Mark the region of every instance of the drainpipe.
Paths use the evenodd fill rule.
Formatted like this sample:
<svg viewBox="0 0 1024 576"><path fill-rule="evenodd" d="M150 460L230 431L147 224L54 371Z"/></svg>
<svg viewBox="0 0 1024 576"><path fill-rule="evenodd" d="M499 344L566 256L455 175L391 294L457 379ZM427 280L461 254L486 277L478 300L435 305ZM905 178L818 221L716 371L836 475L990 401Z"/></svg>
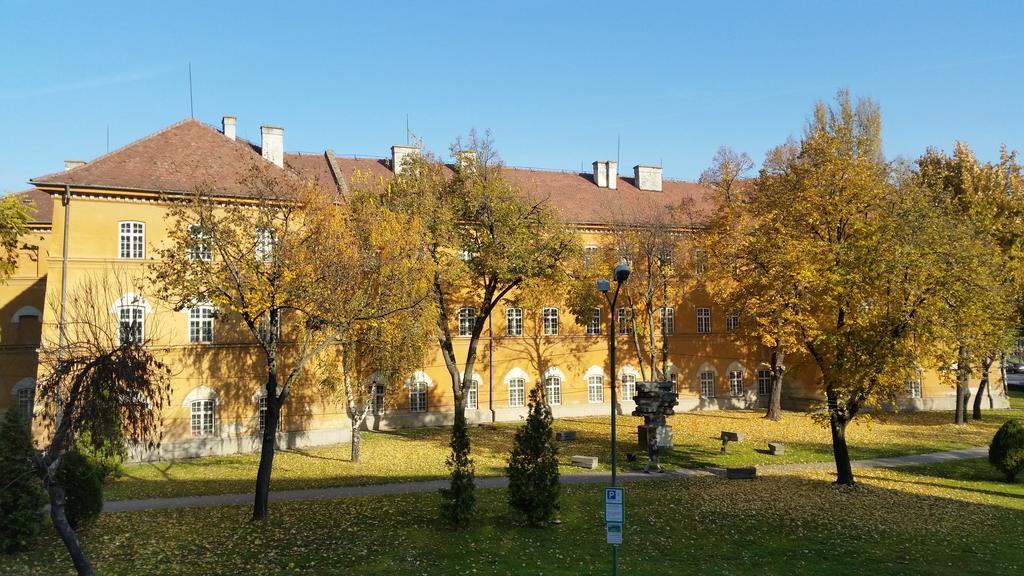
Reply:
<svg viewBox="0 0 1024 576"><path fill-rule="evenodd" d="M489 348L489 411L490 409L492 423L496 423L496 413L494 408L493 397L493 360L494 356L493 351L494 350L493 341L492 314L488 314Z"/></svg>
<svg viewBox="0 0 1024 576"><path fill-rule="evenodd" d="M69 184L65 184L62 202L64 209L63 236L62 265L62 273L59 322L58 359L63 359L65 343L66 343L66 321L65 317L68 258L69 232L70 202L71 197Z"/></svg>

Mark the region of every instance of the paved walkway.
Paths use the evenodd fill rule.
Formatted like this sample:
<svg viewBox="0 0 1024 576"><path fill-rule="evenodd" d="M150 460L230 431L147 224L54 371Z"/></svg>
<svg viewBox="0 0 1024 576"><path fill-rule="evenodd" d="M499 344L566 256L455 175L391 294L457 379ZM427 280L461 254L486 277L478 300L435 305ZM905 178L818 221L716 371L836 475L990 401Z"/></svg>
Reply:
<svg viewBox="0 0 1024 576"><path fill-rule="evenodd" d="M309 489L272 491L269 497L271 502L279 502L299 500L315 500L430 492L435 492L448 485L447 479L428 481ZM165 509L194 508L251 504L253 499L252 493L111 501L104 503L103 512L117 512ZM857 468L886 468L918 465L979 458L987 456L988 448L984 447L934 453L852 461L852 465ZM646 474L635 472L621 472L616 478L621 482L647 481L712 475L725 469L708 468L704 469L680 469L670 470L663 474ZM563 474L560 479L563 484L610 484L610 473L606 472ZM773 471L832 468L832 461L802 464L771 464L758 466L758 470ZM508 486L508 477L485 477L476 479L476 487L481 488L503 488Z"/></svg>

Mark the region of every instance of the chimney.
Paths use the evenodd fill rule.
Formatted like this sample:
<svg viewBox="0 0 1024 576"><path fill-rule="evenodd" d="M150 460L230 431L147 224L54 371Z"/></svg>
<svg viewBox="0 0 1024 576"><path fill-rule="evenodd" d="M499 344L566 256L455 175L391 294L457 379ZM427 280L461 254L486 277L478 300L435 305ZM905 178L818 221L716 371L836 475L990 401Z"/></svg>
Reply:
<svg viewBox="0 0 1024 576"><path fill-rule="evenodd" d="M418 154L420 150L418 146L400 145L395 145L391 147L392 157L392 169L395 174L400 174L403 167L404 160L409 156Z"/></svg>
<svg viewBox="0 0 1024 576"><path fill-rule="evenodd" d="M594 182L599 187L613 189L617 188L617 161L596 161L593 163L594 173Z"/></svg>
<svg viewBox="0 0 1024 576"><path fill-rule="evenodd" d="M283 137L283 128L267 125L261 126L261 151L263 158L283 168L284 160Z"/></svg>
<svg viewBox="0 0 1024 576"><path fill-rule="evenodd" d="M224 116L222 119L222 133L228 138L232 140L236 140L236 132L237 120L235 116Z"/></svg>
<svg viewBox="0 0 1024 576"><path fill-rule="evenodd" d="M84 165L86 164L86 161L78 160L64 160L64 170L65 172Z"/></svg>
<svg viewBox="0 0 1024 576"><path fill-rule="evenodd" d="M634 168L635 186L641 190L662 192L662 168L654 166L636 165Z"/></svg>

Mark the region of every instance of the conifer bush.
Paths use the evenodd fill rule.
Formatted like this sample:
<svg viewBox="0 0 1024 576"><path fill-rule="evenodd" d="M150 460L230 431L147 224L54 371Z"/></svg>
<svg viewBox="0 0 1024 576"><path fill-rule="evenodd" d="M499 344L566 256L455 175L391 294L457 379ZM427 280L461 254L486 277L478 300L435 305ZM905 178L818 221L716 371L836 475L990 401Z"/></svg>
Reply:
<svg viewBox="0 0 1024 576"><path fill-rule="evenodd" d="M86 455L77 450L72 450L63 455L57 474L57 480L64 489L65 493L65 512L69 523L74 530L87 525L98 517L102 509L103 503L103 492L100 467Z"/></svg>
<svg viewBox="0 0 1024 576"><path fill-rule="evenodd" d="M989 451L989 461L996 469L1005 474L1007 482L1014 482L1017 474L1024 470L1024 427L1019 420L1011 419L1003 424L993 437Z"/></svg>
<svg viewBox="0 0 1024 576"><path fill-rule="evenodd" d="M538 383L530 392L529 414L525 423L516 433L508 465L509 486L508 491L508 501L510 506L521 514L531 526L543 526L553 519L559 508L558 504L560 491L557 449L552 428L552 411L544 399L542 384Z"/></svg>
<svg viewBox="0 0 1024 576"><path fill-rule="evenodd" d="M8 553L30 548L37 540L44 522L43 508L46 502L46 496L41 484L31 470L33 451L27 417L19 409L8 409L0 426L0 551Z"/></svg>
<svg viewBox="0 0 1024 576"><path fill-rule="evenodd" d="M460 529L468 526L472 517L475 507L475 498L474 467L470 455L470 443L467 425L464 414L457 410L450 443L451 452L446 462L451 471L449 488L441 490L442 501L441 506L442 519L453 528Z"/></svg>

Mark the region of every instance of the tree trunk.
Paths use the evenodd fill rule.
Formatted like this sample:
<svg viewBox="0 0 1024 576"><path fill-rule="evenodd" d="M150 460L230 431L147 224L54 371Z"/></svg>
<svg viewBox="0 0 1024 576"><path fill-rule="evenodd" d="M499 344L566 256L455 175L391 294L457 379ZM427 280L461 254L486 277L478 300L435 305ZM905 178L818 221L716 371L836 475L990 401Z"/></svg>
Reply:
<svg viewBox="0 0 1024 576"><path fill-rule="evenodd" d="M845 436L845 431L848 421L830 405L830 429L832 437L832 442L837 475L836 484L854 486L854 479L849 452Z"/></svg>
<svg viewBox="0 0 1024 576"><path fill-rule="evenodd" d="M977 420L982 420L982 406L983 396L989 384L989 372L994 359L991 358L985 358L982 363L982 372L980 382L974 398L972 419Z"/></svg>
<svg viewBox="0 0 1024 576"><path fill-rule="evenodd" d="M260 457L255 488L255 496L252 519L253 522L261 522L266 520L268 513L268 504L271 472L276 448L276 433L279 420L281 403L277 393L277 380L275 368L269 368L266 388L267 398L267 411L264 426Z"/></svg>
<svg viewBox="0 0 1024 576"><path fill-rule="evenodd" d="M771 391L769 403L765 418L770 420L777 421L781 421L781 402L782 380L784 369L784 352L777 348L772 354L771 359Z"/></svg>
<svg viewBox="0 0 1024 576"><path fill-rule="evenodd" d="M966 424L966 410L968 399L968 395L969 375L965 353L963 346L961 346L958 352L957 373L956 398L955 417L955 424Z"/></svg>
<svg viewBox="0 0 1024 576"><path fill-rule="evenodd" d="M50 514L53 525L64 544L71 558L79 576L92 576L94 572L92 566L81 547L79 539L67 520L65 509L65 489L51 480L46 486L50 502Z"/></svg>
<svg viewBox="0 0 1024 576"><path fill-rule="evenodd" d="M362 441L361 437L361 433L357 425L353 423L351 446L351 463L359 463L361 459L361 445Z"/></svg>

